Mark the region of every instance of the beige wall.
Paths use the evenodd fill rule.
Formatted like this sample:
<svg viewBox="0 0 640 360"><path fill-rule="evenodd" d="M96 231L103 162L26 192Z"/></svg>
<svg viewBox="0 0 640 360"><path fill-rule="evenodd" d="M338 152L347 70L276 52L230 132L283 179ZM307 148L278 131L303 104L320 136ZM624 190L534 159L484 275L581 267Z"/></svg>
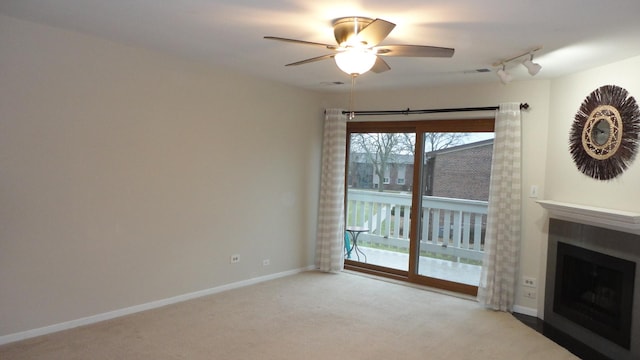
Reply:
<svg viewBox="0 0 640 360"><path fill-rule="evenodd" d="M311 265L313 261L323 107L348 107L349 93L320 95L222 70L214 70L164 55L0 16L0 295L0 336L80 318L243 280ZM594 181L578 173L567 151L568 130L576 110L587 94L604 83L626 87L634 96L640 94L640 57L558 79L515 82L503 87L500 83L399 91L355 92L355 109L415 109L498 105L503 102L529 102L531 109L523 113L523 234L520 275L538 277L538 301L522 298L518 289L517 306L542 312L547 215L528 195L530 185L539 185L541 198L636 211L640 211L640 168L637 162L619 178L609 182ZM241 253L241 263L229 265L230 254ZM272 260L269 267L261 266L264 258Z"/></svg>
<svg viewBox="0 0 640 360"><path fill-rule="evenodd" d="M640 161L636 160L629 169L611 181L598 181L584 175L576 169L568 149L568 135L575 115L580 105L592 91L604 85L616 85L626 89L636 100L640 105L640 56L555 80L552 85L551 110L549 118L549 143L547 163L547 185L546 194L549 199L580 204L631 211L640 212Z"/></svg>
<svg viewBox="0 0 640 360"><path fill-rule="evenodd" d="M0 16L0 257L0 336L6 335L262 276L312 266L313 262L322 124L322 109L317 94L251 78L222 69L218 71L164 55ZM240 264L229 264L230 254L241 254ZM261 260L269 258L272 265L264 267Z"/></svg>
<svg viewBox="0 0 640 360"><path fill-rule="evenodd" d="M598 181L582 174L575 166L568 149L568 139L571 126L576 113L584 99L593 91L604 85L615 85L624 88L640 103L640 56L629 59L554 80L551 89L551 101L548 130L548 144L546 164L545 198L551 200L635 212L640 212L640 162L637 158L625 172L610 181ZM545 232L547 227L546 217L541 222ZM543 272L546 265L546 257L540 265ZM543 312L543 301L539 307L539 313ZM542 250L546 254L546 241Z"/></svg>

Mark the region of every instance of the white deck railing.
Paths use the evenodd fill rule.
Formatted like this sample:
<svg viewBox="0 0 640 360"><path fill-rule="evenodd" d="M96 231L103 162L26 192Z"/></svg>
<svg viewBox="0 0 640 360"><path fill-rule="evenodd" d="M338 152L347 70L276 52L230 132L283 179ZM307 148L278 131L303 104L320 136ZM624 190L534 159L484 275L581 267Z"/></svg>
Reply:
<svg viewBox="0 0 640 360"><path fill-rule="evenodd" d="M420 236L420 251L452 256L457 260L461 258L478 261L482 261L487 209L488 201L483 201L427 196L423 196L422 201ZM368 228L369 232L361 234L358 240L359 246L371 246L406 252L409 248L409 239L411 200L411 194L348 189L347 226L363 226Z"/></svg>

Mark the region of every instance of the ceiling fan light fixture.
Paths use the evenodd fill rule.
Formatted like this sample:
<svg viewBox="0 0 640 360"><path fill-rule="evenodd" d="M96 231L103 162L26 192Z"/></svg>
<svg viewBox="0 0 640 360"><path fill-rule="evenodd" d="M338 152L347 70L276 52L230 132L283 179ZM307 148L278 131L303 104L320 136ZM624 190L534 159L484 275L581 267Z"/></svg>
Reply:
<svg viewBox="0 0 640 360"><path fill-rule="evenodd" d="M522 64L527 68L528 72L531 76L535 76L541 69L543 67L539 64L533 62L533 54L531 54L529 59L525 60Z"/></svg>
<svg viewBox="0 0 640 360"><path fill-rule="evenodd" d="M383 57L435 57L439 58L452 57L455 49L449 48L421 45L380 45L397 25L382 19L353 16L340 18L333 20L334 37L337 44L329 44L271 36L265 36L264 39L276 40L289 43L295 43L310 46L320 47L332 51L324 55L313 57L287 64L284 66L294 66L312 63L333 58L339 69L352 77L371 71L375 73L381 73L392 69L383 59Z"/></svg>
<svg viewBox="0 0 640 360"><path fill-rule="evenodd" d="M334 58L338 68L349 75L360 75L370 70L375 64L377 57L375 53L368 49L361 49L354 48L341 52L337 53Z"/></svg>

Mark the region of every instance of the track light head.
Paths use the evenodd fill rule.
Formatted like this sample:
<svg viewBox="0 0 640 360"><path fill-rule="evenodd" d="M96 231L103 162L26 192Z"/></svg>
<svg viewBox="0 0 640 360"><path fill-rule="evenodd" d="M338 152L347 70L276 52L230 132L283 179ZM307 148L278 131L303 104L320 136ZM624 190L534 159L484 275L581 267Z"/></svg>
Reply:
<svg viewBox="0 0 640 360"><path fill-rule="evenodd" d="M522 62L522 65L526 67L530 75L533 76L537 74L542 68L542 66L538 64L533 62L533 57L535 52L540 50L543 47L537 47L529 50L516 56L501 60L492 64L495 67L501 67L496 73L504 85L510 82L514 79L506 70L506 65L512 62L528 55L528 59Z"/></svg>
<svg viewBox="0 0 640 360"><path fill-rule="evenodd" d="M522 64L527 68L528 72L531 76L534 76L541 70L542 66L538 64L533 62L533 54L530 54L530 58L524 61L523 62Z"/></svg>
<svg viewBox="0 0 640 360"><path fill-rule="evenodd" d="M503 64L502 68L497 71L496 73L497 75L500 79L503 84L506 84L512 81L513 79L512 75L506 71L506 66Z"/></svg>

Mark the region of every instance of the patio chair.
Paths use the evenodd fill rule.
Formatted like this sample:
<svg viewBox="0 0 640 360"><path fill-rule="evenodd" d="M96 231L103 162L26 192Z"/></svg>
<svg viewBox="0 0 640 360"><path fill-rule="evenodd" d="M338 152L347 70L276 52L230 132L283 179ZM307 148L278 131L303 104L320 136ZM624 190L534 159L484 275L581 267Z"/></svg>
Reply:
<svg viewBox="0 0 640 360"><path fill-rule="evenodd" d="M351 259L351 252L352 248L351 247L350 234L347 232L345 232L344 246L345 248L345 255L347 259Z"/></svg>

